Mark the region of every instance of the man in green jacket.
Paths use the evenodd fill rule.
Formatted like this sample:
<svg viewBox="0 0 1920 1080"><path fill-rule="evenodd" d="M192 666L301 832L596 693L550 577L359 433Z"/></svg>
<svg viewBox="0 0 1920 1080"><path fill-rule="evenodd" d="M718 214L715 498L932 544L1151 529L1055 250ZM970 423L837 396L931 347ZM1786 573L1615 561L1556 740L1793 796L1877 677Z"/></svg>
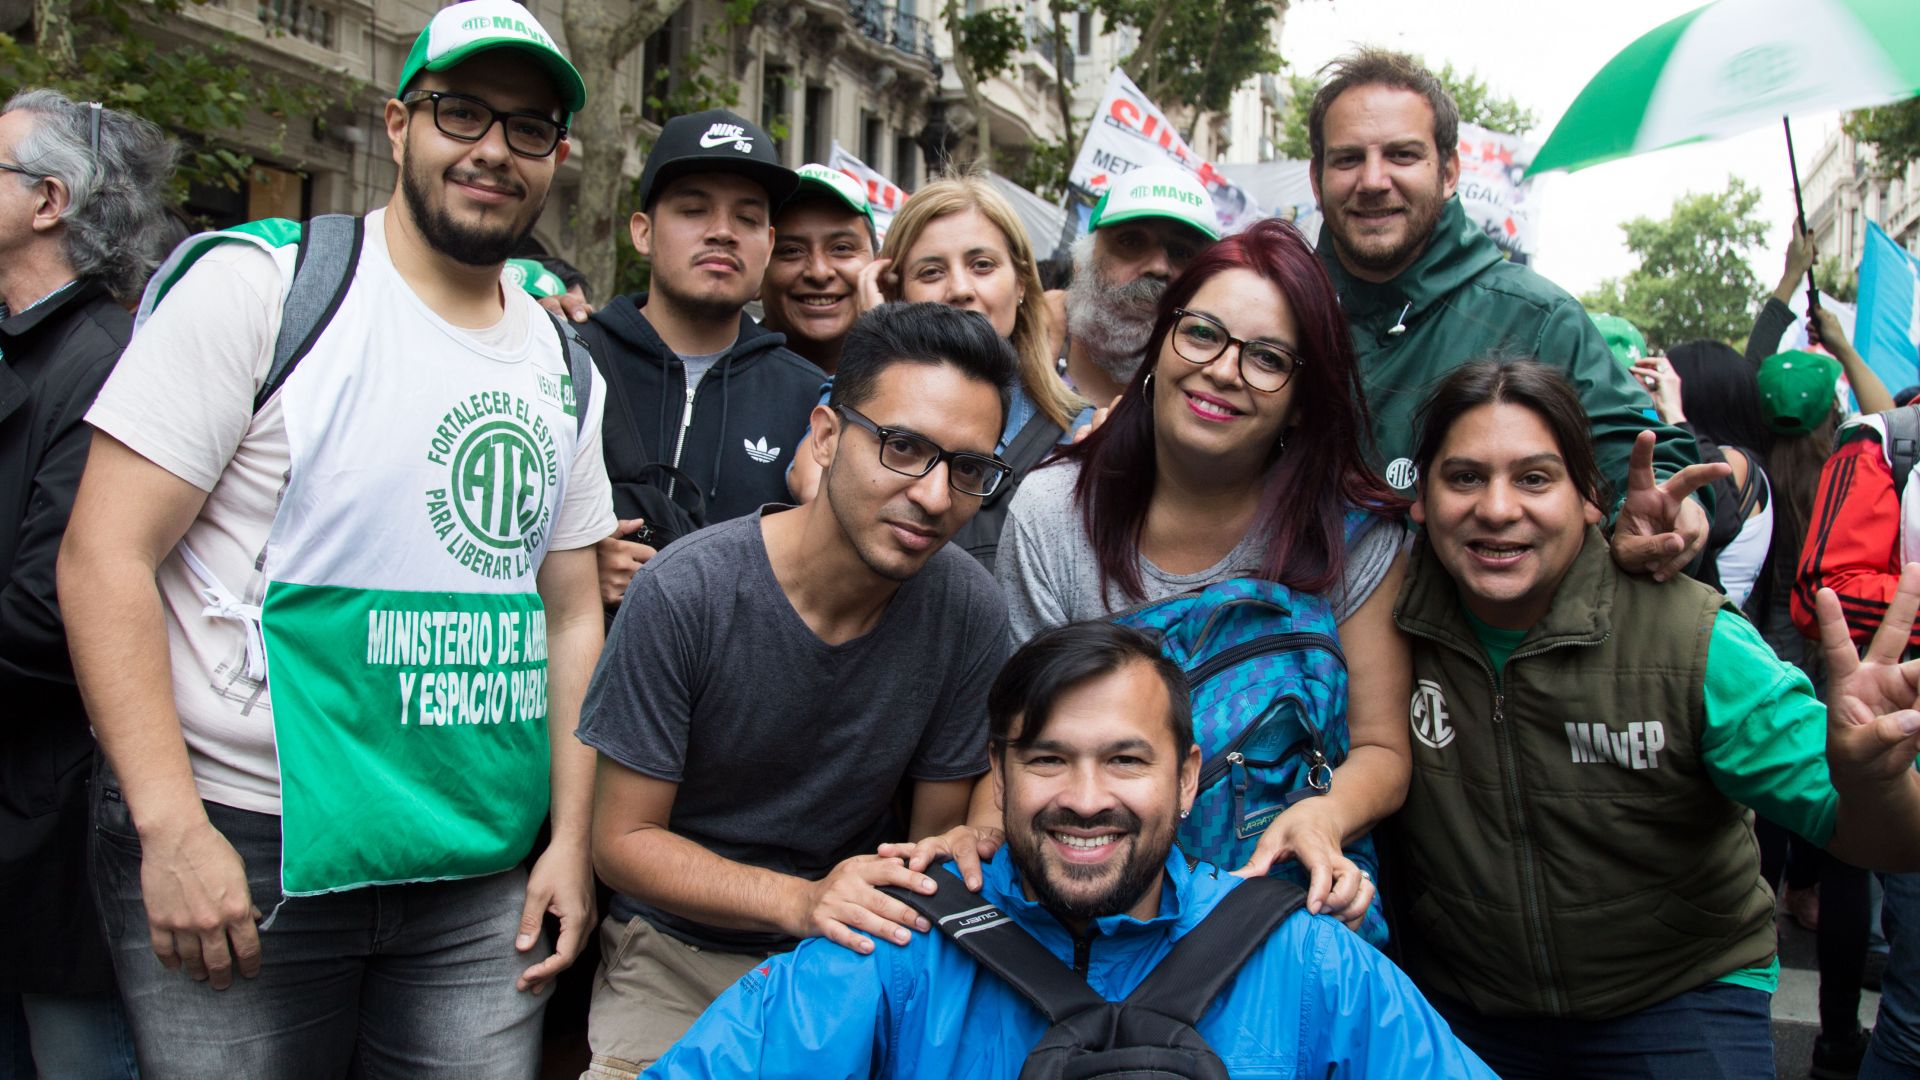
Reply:
<svg viewBox="0 0 1920 1080"><path fill-rule="evenodd" d="M1367 47L1333 62L1308 114L1312 184L1323 214L1319 251L1347 314L1374 429L1371 463L1404 494L1414 487L1412 412L1431 386L1459 363L1490 356L1527 356L1561 369L1574 382L1591 421L1603 473L1622 493L1634 435L1650 426L1656 433L1655 474L1664 478L1699 460L1693 438L1681 429L1650 420L1651 401L1625 368L1616 362L1576 299L1533 271L1509 261L1464 211L1455 191L1460 176L1458 108L1438 79L1411 56ZM1615 556L1625 568L1664 580L1687 566L1704 546L1710 517L1698 503L1669 500L1664 518L1619 517L1613 529Z"/></svg>
<svg viewBox="0 0 1920 1080"><path fill-rule="evenodd" d="M1769 999L1778 979L1772 895L1760 876L1749 811L1758 811L1855 865L1888 870L1920 866L1920 712L1914 711L1920 663L1898 663L1920 596L1920 565L1908 565L1881 632L1863 656L1856 655L1830 589L1819 597L1822 642L1831 677L1825 706L1798 668L1780 662L1753 626L1717 591L1689 579L1662 585L1618 569L1597 526L1610 500L1576 387L1551 365L1476 360L1448 374L1422 410L1414 520L1424 526L1394 616L1413 644L1413 772L1404 808L1382 828L1384 883L1396 913L1402 964L1468 1045L1505 1078L1773 1076ZM1720 463L1685 468L1671 481L1683 494L1727 469ZM1651 434L1640 435L1631 472L1650 483Z"/></svg>

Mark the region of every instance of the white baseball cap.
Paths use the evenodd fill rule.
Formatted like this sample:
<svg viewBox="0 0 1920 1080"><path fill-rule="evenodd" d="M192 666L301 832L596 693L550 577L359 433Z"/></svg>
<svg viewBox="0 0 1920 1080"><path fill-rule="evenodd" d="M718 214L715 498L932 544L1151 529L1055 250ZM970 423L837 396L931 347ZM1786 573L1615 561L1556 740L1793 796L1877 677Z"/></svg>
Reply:
<svg viewBox="0 0 1920 1080"><path fill-rule="evenodd" d="M482 51L498 48L514 48L525 52L546 70L559 89L563 105L570 114L579 112L586 100L585 82L528 9L512 0L466 0L441 8L416 39L401 72L398 87L401 94L421 71L443 71Z"/></svg>
<svg viewBox="0 0 1920 1080"><path fill-rule="evenodd" d="M1221 232L1212 199L1197 175L1180 165L1169 163L1135 170L1113 178L1107 190L1093 210L1090 226L1094 230L1124 221L1155 217L1173 220L1198 230L1210 239L1218 239Z"/></svg>

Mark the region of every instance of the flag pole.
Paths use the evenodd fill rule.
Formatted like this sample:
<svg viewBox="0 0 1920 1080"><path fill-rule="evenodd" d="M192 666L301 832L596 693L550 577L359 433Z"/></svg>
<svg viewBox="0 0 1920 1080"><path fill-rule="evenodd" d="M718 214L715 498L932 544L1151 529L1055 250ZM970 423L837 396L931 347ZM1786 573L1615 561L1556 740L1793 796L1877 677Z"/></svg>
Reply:
<svg viewBox="0 0 1920 1080"><path fill-rule="evenodd" d="M1783 115L1782 120L1785 133L1800 232L1804 234L1808 232L1800 181L1798 175L1790 124L1790 119ZM1812 313L1818 306L1818 294L1814 278L1813 267L1810 265L1807 271L1808 295L1808 321L1812 322Z"/></svg>

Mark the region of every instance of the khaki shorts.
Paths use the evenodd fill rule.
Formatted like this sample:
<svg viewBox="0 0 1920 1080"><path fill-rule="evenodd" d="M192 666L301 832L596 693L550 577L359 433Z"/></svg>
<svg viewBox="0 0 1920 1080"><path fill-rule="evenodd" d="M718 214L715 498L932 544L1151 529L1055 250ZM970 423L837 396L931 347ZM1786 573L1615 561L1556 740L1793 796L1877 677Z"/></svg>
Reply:
<svg viewBox="0 0 1920 1080"><path fill-rule="evenodd" d="M631 1078L661 1057L690 1027L711 1002L766 956L762 953L748 954L723 952L695 947L657 930L642 917L623 922L610 916L601 923L602 962L594 984L589 1017L590 1065L580 1080L600 1080L611 1077Z"/></svg>

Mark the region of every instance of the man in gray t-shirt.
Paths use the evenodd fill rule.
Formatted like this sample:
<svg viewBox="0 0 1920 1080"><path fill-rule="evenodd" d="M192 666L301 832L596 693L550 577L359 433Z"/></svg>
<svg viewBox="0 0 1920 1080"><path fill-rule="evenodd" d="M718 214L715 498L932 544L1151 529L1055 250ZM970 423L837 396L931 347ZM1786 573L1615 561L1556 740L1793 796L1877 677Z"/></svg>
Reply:
<svg viewBox="0 0 1920 1080"><path fill-rule="evenodd" d="M1012 351L979 315L933 304L895 305L870 311L849 331L832 399L814 410L809 448L824 470L822 497L798 508L775 507L694 533L646 564L632 579L583 709L579 737L600 752L592 834L595 868L619 894L603 927L603 967L595 983L589 1030L595 1076L638 1071L662 1054L719 993L768 954L815 935L867 953L874 933L900 942L926 922L878 886L933 889L929 879L873 852L881 841L935 835L963 822L976 778L987 771L985 695L1010 648L1006 609L990 574L946 541L1006 475L993 453L1014 372ZM896 794L906 796L906 828L895 813Z"/></svg>

